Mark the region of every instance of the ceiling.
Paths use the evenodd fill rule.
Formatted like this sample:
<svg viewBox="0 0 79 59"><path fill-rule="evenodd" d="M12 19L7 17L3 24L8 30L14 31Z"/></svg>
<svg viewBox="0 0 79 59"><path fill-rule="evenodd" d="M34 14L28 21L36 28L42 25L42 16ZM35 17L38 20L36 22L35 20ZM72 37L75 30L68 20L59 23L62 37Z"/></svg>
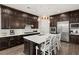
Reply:
<svg viewBox="0 0 79 59"><path fill-rule="evenodd" d="M15 8L26 12L40 16L48 16L61 13L74 10L79 9L79 4L4 4L7 6Z"/></svg>

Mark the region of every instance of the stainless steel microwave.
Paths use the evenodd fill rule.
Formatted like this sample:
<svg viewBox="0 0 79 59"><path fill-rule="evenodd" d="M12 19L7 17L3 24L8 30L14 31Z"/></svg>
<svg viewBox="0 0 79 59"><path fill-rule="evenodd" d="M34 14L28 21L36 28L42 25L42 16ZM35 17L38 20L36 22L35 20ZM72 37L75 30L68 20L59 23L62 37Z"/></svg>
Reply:
<svg viewBox="0 0 79 59"><path fill-rule="evenodd" d="M79 28L79 23L70 23L70 28Z"/></svg>
<svg viewBox="0 0 79 59"><path fill-rule="evenodd" d="M51 34L56 33L56 27L50 27L50 33L53 33Z"/></svg>

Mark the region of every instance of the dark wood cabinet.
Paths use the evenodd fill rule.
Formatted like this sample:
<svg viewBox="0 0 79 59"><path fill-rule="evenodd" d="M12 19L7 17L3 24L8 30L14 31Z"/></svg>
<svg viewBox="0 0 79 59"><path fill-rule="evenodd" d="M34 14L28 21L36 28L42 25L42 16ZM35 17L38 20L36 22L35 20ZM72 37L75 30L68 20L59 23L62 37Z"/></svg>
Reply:
<svg viewBox="0 0 79 59"><path fill-rule="evenodd" d="M0 50L1 50L13 47L24 43L24 39L23 36L36 35L41 33L30 33L28 34L20 35L12 36L8 37L10 36L6 37L1 37L0 40ZM33 44L31 43L30 43L31 45ZM26 45L29 46L29 45L30 44ZM27 42L28 42L28 41L27 40ZM28 48L28 47L27 46L27 48Z"/></svg>
<svg viewBox="0 0 79 59"><path fill-rule="evenodd" d="M79 23L79 10L78 10L71 12L70 15L70 23Z"/></svg>
<svg viewBox="0 0 79 59"><path fill-rule="evenodd" d="M16 46L17 42L16 44L16 37L9 37L9 41L8 44L9 42L9 47L11 47Z"/></svg>
<svg viewBox="0 0 79 59"><path fill-rule="evenodd" d="M60 21L69 21L70 18L68 13L62 13L64 14L60 14Z"/></svg>
<svg viewBox="0 0 79 59"><path fill-rule="evenodd" d="M9 48L9 38L0 38L0 50L4 50L3 49Z"/></svg>
<svg viewBox="0 0 79 59"><path fill-rule="evenodd" d="M14 36L12 37L8 37L0 38L0 50L6 49L20 44L24 43L24 41L23 36Z"/></svg>
<svg viewBox="0 0 79 59"><path fill-rule="evenodd" d="M38 28L38 20L37 19L39 18L34 16L32 19L32 26L33 24L32 28L35 29L33 28Z"/></svg>
<svg viewBox="0 0 79 59"><path fill-rule="evenodd" d="M38 20L37 22L38 16L34 15L21 11L15 9L2 5L1 6L1 28L4 29L24 29L26 25L33 25L32 29L33 28L38 28ZM35 17L37 18L34 18Z"/></svg>
<svg viewBox="0 0 79 59"><path fill-rule="evenodd" d="M31 25L31 27L32 29L37 28L38 28L38 19L37 21L38 17L36 16L30 16L30 14L27 18L27 24Z"/></svg>
<svg viewBox="0 0 79 59"><path fill-rule="evenodd" d="M24 40L22 36L12 36L14 37L9 37L9 41L8 44L9 42L9 47L11 47L24 43Z"/></svg>
<svg viewBox="0 0 79 59"><path fill-rule="evenodd" d="M50 27L55 26L56 27L57 26L57 22L62 21L69 21L70 17L69 19L69 14L67 13L63 14L65 13L61 14L50 16Z"/></svg>
<svg viewBox="0 0 79 59"><path fill-rule="evenodd" d="M24 40L24 45L25 43L24 48L24 52L26 55L30 55L30 41L28 40Z"/></svg>
<svg viewBox="0 0 79 59"><path fill-rule="evenodd" d="M10 16L6 14L2 14L2 16L1 25L2 29L6 29L4 28L9 29L9 22Z"/></svg>
<svg viewBox="0 0 79 59"><path fill-rule="evenodd" d="M70 35L70 37L69 41L72 43L74 43L79 44L79 35Z"/></svg>
<svg viewBox="0 0 79 59"><path fill-rule="evenodd" d="M56 27L58 19L58 17L56 16L52 16L54 17L50 17L50 26L52 27Z"/></svg>
<svg viewBox="0 0 79 59"><path fill-rule="evenodd" d="M75 11L71 11L59 14L55 15L51 15L50 18L50 27L55 26L56 26L57 22L60 21L69 21L69 23L79 23L79 10L73 10Z"/></svg>
<svg viewBox="0 0 79 59"><path fill-rule="evenodd" d="M24 39L24 54L29 55L36 55L36 46L39 45L31 41Z"/></svg>
<svg viewBox="0 0 79 59"><path fill-rule="evenodd" d="M52 20L54 20L52 16L50 18L50 27L53 27L54 25L54 21Z"/></svg>

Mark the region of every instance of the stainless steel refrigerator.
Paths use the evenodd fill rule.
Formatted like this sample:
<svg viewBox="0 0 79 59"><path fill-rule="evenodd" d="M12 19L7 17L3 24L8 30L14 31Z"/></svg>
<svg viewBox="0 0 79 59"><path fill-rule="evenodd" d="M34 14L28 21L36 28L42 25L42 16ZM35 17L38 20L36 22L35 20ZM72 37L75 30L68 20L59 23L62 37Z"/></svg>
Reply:
<svg viewBox="0 0 79 59"><path fill-rule="evenodd" d="M57 33L61 33L61 40L64 41L69 42L69 21L60 21L62 22L57 22Z"/></svg>

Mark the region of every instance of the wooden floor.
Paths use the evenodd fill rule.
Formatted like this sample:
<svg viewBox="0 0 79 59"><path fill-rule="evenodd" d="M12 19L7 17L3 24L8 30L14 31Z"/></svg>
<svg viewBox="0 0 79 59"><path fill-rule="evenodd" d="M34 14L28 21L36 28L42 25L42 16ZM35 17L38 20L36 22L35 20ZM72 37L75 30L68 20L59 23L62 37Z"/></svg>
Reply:
<svg viewBox="0 0 79 59"><path fill-rule="evenodd" d="M62 45L60 50L58 54L59 55L79 55L79 44L75 44L62 42L61 45Z"/></svg>
<svg viewBox="0 0 79 59"><path fill-rule="evenodd" d="M62 42L61 44L62 46L60 51L59 51L57 55L79 55L79 45L78 44L74 44ZM24 45L23 44L21 45L7 49L6 50L0 51L0 55L24 55L23 51L24 49Z"/></svg>
<svg viewBox="0 0 79 59"><path fill-rule="evenodd" d="M23 51L24 49L24 45L22 44L23 45L19 45L5 50L0 51L0 55L24 55Z"/></svg>

